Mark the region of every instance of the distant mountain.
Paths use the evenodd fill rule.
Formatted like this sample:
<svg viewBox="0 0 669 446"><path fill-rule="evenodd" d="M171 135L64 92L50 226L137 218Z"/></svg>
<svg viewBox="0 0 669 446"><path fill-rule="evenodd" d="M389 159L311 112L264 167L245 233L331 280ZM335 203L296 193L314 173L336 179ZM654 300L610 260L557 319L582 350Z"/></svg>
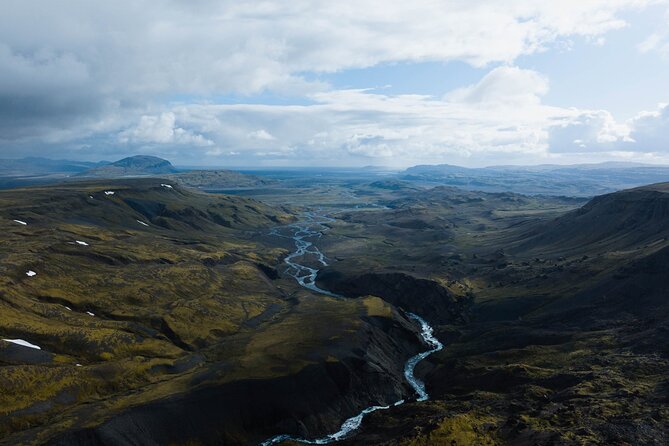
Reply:
<svg viewBox="0 0 669 446"><path fill-rule="evenodd" d="M277 183L277 181L260 177L255 175L245 174L230 170L195 170L191 171L183 172L169 175L165 177L184 186L208 190L240 188L247 188L265 186Z"/></svg>
<svg viewBox="0 0 669 446"><path fill-rule="evenodd" d="M490 192L502 192L506 191L534 195L559 195L589 197L652 183L669 182L669 166L660 166L626 163L601 163L599 164L521 166L497 166L481 168L468 168L444 164L440 165L420 165L409 168L400 174L400 179L433 184L439 184L462 187L466 189Z"/></svg>
<svg viewBox="0 0 669 446"><path fill-rule="evenodd" d="M395 191L402 190L419 190L409 182L401 181L393 179L387 180L381 180L370 183L369 186L373 188L379 189L383 189Z"/></svg>
<svg viewBox="0 0 669 446"><path fill-rule="evenodd" d="M546 164L522 166L518 165L503 165L486 167L485 169L496 170L513 170L536 171L565 170L587 170L610 169L625 169L645 167L650 168L656 167L663 168L669 167L669 166L656 165L641 163L608 161L609 162L566 165L552 164Z"/></svg>
<svg viewBox="0 0 669 446"><path fill-rule="evenodd" d="M77 173L106 164L106 162L99 163L67 160L55 160L37 157L28 157L20 159L4 159L0 160L0 177L22 177L43 175L66 174Z"/></svg>
<svg viewBox="0 0 669 446"><path fill-rule="evenodd" d="M102 166L93 168L80 173L79 176L92 177L107 177L111 178L115 177L166 174L173 173L177 171L169 161L158 157L138 155L125 158L115 162Z"/></svg>

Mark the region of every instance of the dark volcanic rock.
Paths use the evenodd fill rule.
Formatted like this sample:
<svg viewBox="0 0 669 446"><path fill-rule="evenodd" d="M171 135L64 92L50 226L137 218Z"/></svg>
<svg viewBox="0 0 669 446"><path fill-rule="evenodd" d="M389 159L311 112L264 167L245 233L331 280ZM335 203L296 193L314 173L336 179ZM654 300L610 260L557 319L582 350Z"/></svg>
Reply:
<svg viewBox="0 0 669 446"><path fill-rule="evenodd" d="M366 273L359 275L351 275L329 268L324 268L317 275L317 286L348 297L357 297L367 295L372 295L380 297L398 307L417 314L429 320L436 321L441 323L448 322L462 321L465 316L464 314L470 303L470 299L457 297L445 287L433 280L419 278L403 273Z"/></svg>
<svg viewBox="0 0 669 446"><path fill-rule="evenodd" d="M5 364L45 364L53 362L53 355L45 351L31 348L3 341L0 344L0 365Z"/></svg>

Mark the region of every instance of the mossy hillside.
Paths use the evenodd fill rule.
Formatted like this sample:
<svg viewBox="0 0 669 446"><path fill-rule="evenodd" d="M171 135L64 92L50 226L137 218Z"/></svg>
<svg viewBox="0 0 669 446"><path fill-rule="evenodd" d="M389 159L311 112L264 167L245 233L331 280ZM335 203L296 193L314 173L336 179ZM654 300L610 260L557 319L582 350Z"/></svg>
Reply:
<svg viewBox="0 0 669 446"><path fill-rule="evenodd" d="M270 227L292 221L287 208L273 208L249 199L202 194L144 179L73 183L63 186L7 191L0 194L0 230L4 249L0 254L0 335L4 338L22 338L39 345L46 356L30 356L26 347L19 356L2 353L12 346L0 341L0 381L5 391L0 399L2 444L41 444L69 429L93 428L127 410L165 399L190 395L195 389L222 386L239 381L268 380L295 375L309 367L334 366L367 350L370 337L370 318L392 325L401 318L388 304L376 298L343 301L315 296L297 286L291 278L278 278L270 272L286 252L284 239L267 236ZM31 278L24 273L30 269L38 273ZM28 225L17 224L14 219L26 221Z"/></svg>
<svg viewBox="0 0 669 446"><path fill-rule="evenodd" d="M196 355L201 355L197 366L176 374L164 373L184 358L174 361L165 359L130 358L123 361L113 361L85 366L74 371L85 370L91 374L81 377L92 389L90 394L80 393L87 406L70 404L61 412L48 418L48 425L42 425L36 420L31 424L22 424L22 431L12 439L29 438L46 440L69 424L80 427L95 427L112 415L168 397L188 394L201 387L208 388L238 381L271 379L293 375L308 367L326 363L337 364L343 358L351 358L352 351L365 352L370 342L369 327L363 317L385 318L389 306L375 298L342 301L337 299L315 298L307 293L298 293L296 304L290 308L281 310L265 323L255 327L245 327L219 344L200 349ZM45 401L51 401L64 387L69 390L70 378L44 390ZM122 382L119 376L104 386L96 380L99 375L110 376L117 368L124 370ZM27 383L21 382L17 385L24 388ZM392 309L389 314L396 315ZM29 400L31 392L26 393ZM139 383L134 380L141 378Z"/></svg>
<svg viewBox="0 0 669 446"><path fill-rule="evenodd" d="M2 423L2 432L8 433L20 426L31 426L57 414L64 407L111 396L159 382L171 375L156 371L170 369L193 350L218 343L272 305L285 306L281 296L256 264L275 264L285 250L257 244L251 234L292 218L287 214L251 200L201 194L160 185L160 180L132 180L98 183L75 183L63 186L6 191L0 194L0 228L4 250L0 254L0 331L2 337L27 339L53 355L53 360L42 365L15 364L0 368L3 384L3 415L11 415L9 424ZM29 269L38 272L33 278L25 275ZM17 224L14 219L26 221L28 225Z"/></svg>

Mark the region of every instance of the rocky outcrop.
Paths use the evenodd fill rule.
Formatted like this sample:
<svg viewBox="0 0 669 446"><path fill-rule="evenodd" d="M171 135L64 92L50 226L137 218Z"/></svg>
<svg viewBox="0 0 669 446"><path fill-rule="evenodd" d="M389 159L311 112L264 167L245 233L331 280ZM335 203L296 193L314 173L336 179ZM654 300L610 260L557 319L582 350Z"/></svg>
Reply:
<svg viewBox="0 0 669 446"><path fill-rule="evenodd" d="M403 273L378 273L370 272L357 275L343 272L327 266L318 273L316 284L322 288L347 297L357 297L367 295L377 296L401 309L415 313L430 321L442 323L461 322L466 318L465 313L472 299L456 296L445 287L436 281L417 277Z"/></svg>

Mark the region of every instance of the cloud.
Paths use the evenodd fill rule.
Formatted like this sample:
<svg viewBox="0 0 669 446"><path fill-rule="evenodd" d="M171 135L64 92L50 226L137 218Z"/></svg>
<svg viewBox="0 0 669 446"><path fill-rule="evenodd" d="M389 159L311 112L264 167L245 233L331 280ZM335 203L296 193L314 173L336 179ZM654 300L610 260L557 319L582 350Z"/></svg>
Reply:
<svg viewBox="0 0 669 446"><path fill-rule="evenodd" d="M247 134L250 139L252 139L264 141L271 141L276 139L275 137L265 130L264 129L260 129L260 130L253 131Z"/></svg>
<svg viewBox="0 0 669 446"><path fill-rule="evenodd" d="M627 26L621 16L627 11L649 5L654 0L567 0L555 2L528 0L445 0L321 2L311 0L247 2L219 0L119 0L114 2L7 0L0 7L0 150L0 155L36 154L51 150L97 158L143 150L193 163L224 156L245 160L351 163L369 158L392 162L464 162L482 155L490 162L573 152L584 142L592 150L624 140L624 131L605 113L553 107L541 103L549 87L548 79L539 72L513 66L518 57L563 47L576 37L599 43L607 32ZM455 90L440 99L422 95L391 95L362 90L337 90L318 80L319 74L400 62L410 63L459 61L490 70L478 83ZM263 94L296 97L308 105L259 105ZM228 94L249 98L249 104L228 105L215 102ZM629 130L629 138L643 138Z"/></svg>
<svg viewBox="0 0 669 446"><path fill-rule="evenodd" d="M609 112L602 110L583 111L568 119L556 124L550 128L548 144L552 153L566 153L599 152L611 150L615 147L617 143L629 141L629 127L624 124L618 124Z"/></svg>
<svg viewBox="0 0 669 446"><path fill-rule="evenodd" d="M422 95L388 95L369 90L334 90L310 95L314 103L309 105L217 104L196 104L175 106L173 113L179 116L179 125L192 134L206 134L213 144L211 148L190 148L189 155L198 160L226 160L230 162L338 165L348 165L374 162L389 165L406 165L422 162L445 162L478 165L483 158L487 164L502 162L547 162L557 158L576 160L600 154L609 158L626 159L636 154L639 159L648 160L669 154L669 106L661 105L653 112L643 112L627 122L618 122L606 110L582 110L549 106L541 103L538 94L545 92L543 77L534 72L513 69L489 73L475 85L451 92L444 100ZM478 96L461 95L462 91L480 92L497 83L490 80L499 78L514 85L517 78L537 81L525 83L528 91L510 89L517 100L510 100L507 94L492 94L497 88Z"/></svg>
<svg viewBox="0 0 669 446"><path fill-rule="evenodd" d="M567 36L598 36L625 25L619 13L648 4L652 0L566 0L559 3L528 0L486 0L474 1L444 0L327 2L309 0L248 2L205 0L186 2L171 0L120 0L112 2L7 0L0 7L0 96L4 118L14 117L3 137L11 140L46 135L68 127L73 135L80 126L82 137L91 122L110 113L143 114L147 104L159 104L175 95L257 94L266 90L295 96L327 90L326 84L307 80L304 73L319 73L374 66L382 63L460 60L476 66L515 60L518 56L541 51Z"/></svg>
<svg viewBox="0 0 669 446"><path fill-rule="evenodd" d="M215 104L193 104L176 106L172 112L179 116L179 125L195 134L203 133L214 142L215 149L188 151L194 157L228 159L232 151L236 160L293 164L343 165L376 162L400 165L423 161L468 163L470 159L483 155L488 159L511 157L541 156L546 153L546 130L556 115L575 113L543 105L534 100L521 103L508 101L506 96L487 96L485 108L478 102L442 100L422 95L389 95L367 90L332 90L311 95L312 105ZM528 96L517 90L516 95L522 97Z"/></svg>
<svg viewBox="0 0 669 446"><path fill-rule="evenodd" d="M669 24L669 9L665 13L665 26L660 30L649 34L646 39L645 39L637 45L637 49L643 54L655 52L664 57L669 56L669 31L667 31L667 27Z"/></svg>
<svg viewBox="0 0 669 446"><path fill-rule="evenodd" d="M613 152L621 154L661 155L665 156L669 155L669 104L659 104L656 110L640 112L633 118L621 123L617 122L610 113L602 110L596 111L583 111L551 127L549 131L549 146L552 153L580 153Z"/></svg>
<svg viewBox="0 0 669 446"><path fill-rule="evenodd" d="M630 125L631 130L629 136L641 150L649 152L662 152L669 153L669 104L659 104L656 110L647 112L640 113L631 120Z"/></svg>
<svg viewBox="0 0 669 446"><path fill-rule="evenodd" d="M493 103L518 104L527 103L539 103L541 97L548 92L549 84L547 78L536 71L510 66L502 66L492 70L477 84L455 90L447 95L446 99L455 102L480 103L488 104Z"/></svg>
<svg viewBox="0 0 669 446"><path fill-rule="evenodd" d="M151 116L145 115L141 117L139 122L135 127L122 131L119 136L120 141L126 143L166 144L189 145L204 147L210 146L214 144L212 141L199 134L193 132L176 126L176 115L172 112L164 112L157 116Z"/></svg>

